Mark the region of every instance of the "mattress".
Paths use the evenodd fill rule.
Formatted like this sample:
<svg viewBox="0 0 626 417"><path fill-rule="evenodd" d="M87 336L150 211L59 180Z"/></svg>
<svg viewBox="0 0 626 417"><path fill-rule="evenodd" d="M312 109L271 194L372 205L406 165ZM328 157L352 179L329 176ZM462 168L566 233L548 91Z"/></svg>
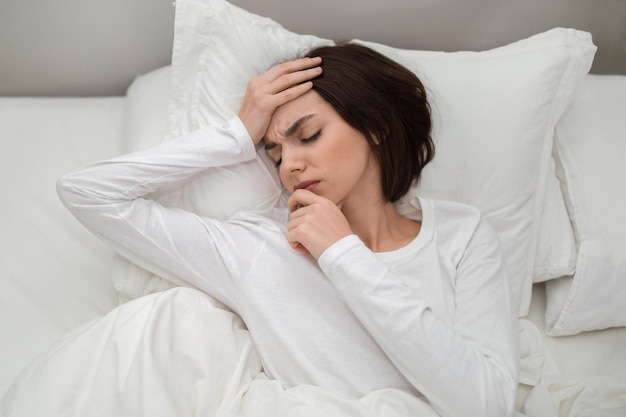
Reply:
<svg viewBox="0 0 626 417"><path fill-rule="evenodd" d="M626 376L626 327L615 327L607 329L581 333L572 336L558 337L552 337L542 334L542 339L546 350L552 357L554 364L560 373L586 375L619 375ZM538 329L543 329L546 301L545 288L543 284L534 284L533 295L530 312L527 319L535 324Z"/></svg>
<svg viewBox="0 0 626 417"><path fill-rule="evenodd" d="M110 268L112 252L87 231L70 215L57 198L55 184L59 176L85 163L120 153L124 125L125 97L102 98L0 98L0 139L2 146L0 153L0 188L3 193L0 208L0 332L0 392L4 392L21 368L62 335L88 320L103 315L117 304L117 297L111 285Z"/></svg>

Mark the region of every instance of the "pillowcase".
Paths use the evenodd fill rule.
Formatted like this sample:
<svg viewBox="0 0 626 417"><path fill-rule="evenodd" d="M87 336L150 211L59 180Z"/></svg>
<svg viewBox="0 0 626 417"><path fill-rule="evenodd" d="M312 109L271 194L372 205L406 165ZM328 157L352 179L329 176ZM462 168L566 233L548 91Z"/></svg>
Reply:
<svg viewBox="0 0 626 417"><path fill-rule="evenodd" d="M123 152L131 152L146 149L163 141L166 135L167 129L168 105L170 93L171 66L168 65L136 77L126 91L126 102ZM112 262L111 273L112 282L120 304L145 295L170 289L176 285L138 266L116 253ZM173 190L163 190L158 193L154 193L150 197L165 205L180 206L180 193Z"/></svg>
<svg viewBox="0 0 626 417"><path fill-rule="evenodd" d="M543 211L539 223L539 233L533 271L533 282L538 283L573 274L576 266L577 249L575 243L574 233L565 204L559 180L557 178L554 158L550 156L549 161L548 174L546 180L546 195L544 200Z"/></svg>
<svg viewBox="0 0 626 417"><path fill-rule="evenodd" d="M543 208L552 129L581 77L588 71L595 49L588 34L574 30L558 29L492 51L451 53L408 51L362 42L389 55L417 72L431 92L435 117L435 137L437 141L437 156L425 174L418 192L425 196L462 201L478 206L492 222L503 241L511 274L516 303L522 316L528 309L539 218ZM289 32L274 21L252 14L221 0L180 0L177 4L167 138L174 138L203 125L223 122L236 115L248 80L275 64L302 54L314 46L333 43L328 40ZM274 170L261 149L257 160L234 166L211 170L183 186L179 206L206 216L223 219L240 210L249 210L282 204L282 190ZM551 225L560 220L565 228L571 227L565 217L548 221Z"/></svg>
<svg viewBox="0 0 626 417"><path fill-rule="evenodd" d="M478 89L488 87L481 93L495 100L505 100L508 94L510 107L494 111L495 117L503 110L514 111L514 104L526 105L539 102L542 98L536 97L528 101L520 97L513 97L515 85L506 86L502 89L487 79L492 76L499 77L516 76L517 71L523 71L523 66L537 64L536 60L521 56L517 46L528 51L542 49L544 41L546 46L560 48L570 48L572 62L566 63L562 85L553 84L552 88L558 88L554 103L557 107L546 133L567 104L581 77L590 67L595 49L591 44L585 45L587 34L571 30L557 29L492 51L447 53L418 51L391 51L392 58L402 61L406 57L405 65L424 77L430 74L442 75L442 85L449 85L449 78L464 77L466 83L476 86L475 93L480 94ZM538 236L534 259L528 258L528 274L532 277L524 279L522 306L530 304L531 283L545 281L573 273L575 268L576 250L573 232L555 171L554 160L549 156L547 174L539 178L540 184L545 177L545 197L542 197L542 189L538 189L538 204L543 201L542 207L535 211L534 220L538 219ZM452 99L465 109L456 111L483 113L484 107L476 108L474 99L466 89L445 92L445 99ZM511 71L490 67L489 59L505 60L508 53L523 65ZM420 68L422 62L436 60L438 56L451 60L446 68ZM482 209L486 203L465 197L456 198L445 192L441 195L435 193L436 197L467 202ZM476 67L476 72L482 70L484 75L480 80L467 75L463 70L467 65ZM445 125L455 118L447 108L442 110L443 116L438 121ZM450 140L456 143L459 138L471 144L476 138L460 134ZM520 261L523 256L522 251L511 238L503 241L512 243L513 249L520 251ZM423 195L429 195L431 186L425 186L418 190ZM538 168L544 169L545 152L540 159L533 158L539 162ZM526 79L529 86L542 81L536 77ZM376 43L360 42L376 49ZM390 49L378 44L384 52ZM493 189L486 194L497 195ZM509 153L510 158L516 158L515 153ZM522 308L522 315L527 314L527 309ZM470 168L479 166L469 162ZM527 146L532 147L532 143L525 142ZM580 44L575 37L580 36ZM565 74L572 70L575 74ZM515 141L512 135L508 140ZM494 140L492 136L485 141ZM404 56L398 57L396 52ZM524 161L516 160L518 164ZM437 179L440 173L437 169Z"/></svg>
<svg viewBox="0 0 626 417"><path fill-rule="evenodd" d="M136 77L126 91L126 116L124 129L125 141L124 152L136 151L150 147L162 141L165 137L167 125L168 103L170 92L171 66L168 65Z"/></svg>
<svg viewBox="0 0 626 417"><path fill-rule="evenodd" d="M458 52L454 53L402 50L370 42L358 42L380 51L418 74L429 90L433 113L436 155L431 164L424 169L419 186L412 189L405 199L417 194L427 197L460 201L480 208L502 240L506 266L511 280L514 302L519 308L520 317L527 314L530 302L540 219L544 208L554 127L592 63L595 50L589 34L571 29L554 29L506 46L482 52ZM570 228L567 215L547 220L561 224L559 230ZM551 200L561 198L558 189L551 191Z"/></svg>
<svg viewBox="0 0 626 417"><path fill-rule="evenodd" d="M270 19L257 16L221 0L189 0L176 3L175 37L172 59L172 88L169 105L168 138L175 138L202 126L213 124L219 125L236 116L249 79L265 71L274 65L303 54L314 46L333 43L324 39L292 33ZM261 209L276 206L282 197L282 189L273 165L261 150L257 159L233 166L210 169L200 176L186 184L181 193L182 207L201 215L224 220L238 211Z"/></svg>
<svg viewBox="0 0 626 417"><path fill-rule="evenodd" d="M626 151L626 123L624 117L624 98L626 94L626 77L618 76L590 76L586 78L582 90L558 124L555 145L558 174L563 186L566 204L574 226L578 248L576 271L574 275L546 282L547 305L545 319L548 334L555 336L573 335L580 332L626 325L626 310L623 305L626 298L626 224L624 217L626 210L626 165L622 162Z"/></svg>

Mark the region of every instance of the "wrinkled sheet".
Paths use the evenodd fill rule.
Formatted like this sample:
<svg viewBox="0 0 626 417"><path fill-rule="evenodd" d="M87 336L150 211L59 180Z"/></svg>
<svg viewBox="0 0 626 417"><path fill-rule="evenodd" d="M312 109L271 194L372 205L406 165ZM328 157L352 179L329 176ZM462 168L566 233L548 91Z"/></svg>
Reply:
<svg viewBox="0 0 626 417"><path fill-rule="evenodd" d="M546 299L545 290L542 285L536 285L533 290L533 302L528 318L520 321L520 334L522 359L520 366L520 385L518 392L523 394L519 404L520 412L517 416L537 417L626 417L626 328L616 328L600 331L588 332L566 337L548 337L540 329L544 324Z"/></svg>
<svg viewBox="0 0 626 417"><path fill-rule="evenodd" d="M526 417L626 417L626 376L601 376L555 374L544 376L540 382L535 386L524 404L522 411Z"/></svg>
<svg viewBox="0 0 626 417"><path fill-rule="evenodd" d="M241 320L202 292L186 288L178 288L150 295L125 303L102 318L91 322L63 338L25 369L2 399L0 406L0 414L6 417L31 416L151 416L240 416L244 417L283 416L362 416L433 417L437 415L428 404L406 393L396 390L380 390L357 400L348 399L312 386L301 386L286 390L277 382L266 377L250 337Z"/></svg>
<svg viewBox="0 0 626 417"><path fill-rule="evenodd" d="M406 393L394 389L375 391L360 399L349 399L313 386L302 386L286 389L263 373L260 359L241 319L204 293L188 288L176 288L135 299L118 307L102 318L91 321L64 337L24 369L0 401L0 415L5 417L42 416L131 416L135 417L186 416L252 417L301 416L365 417L374 416L407 417L436 417L437 413L425 402ZM517 417L616 417L626 415L626 377L548 373L539 377ZM530 355L537 361L541 356Z"/></svg>

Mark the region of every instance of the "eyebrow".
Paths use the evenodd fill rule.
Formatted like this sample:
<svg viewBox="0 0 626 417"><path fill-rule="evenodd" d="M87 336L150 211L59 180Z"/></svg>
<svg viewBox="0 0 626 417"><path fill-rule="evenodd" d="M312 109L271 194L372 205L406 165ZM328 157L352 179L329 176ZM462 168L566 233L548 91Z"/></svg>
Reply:
<svg viewBox="0 0 626 417"><path fill-rule="evenodd" d="M297 119L288 129L284 130L286 131L282 134L287 137L291 136L299 130L302 126L305 123L313 117L314 117L314 114L308 114ZM268 151L276 147L277 145L275 142L269 141L266 136L264 139L265 144L264 147L266 151Z"/></svg>

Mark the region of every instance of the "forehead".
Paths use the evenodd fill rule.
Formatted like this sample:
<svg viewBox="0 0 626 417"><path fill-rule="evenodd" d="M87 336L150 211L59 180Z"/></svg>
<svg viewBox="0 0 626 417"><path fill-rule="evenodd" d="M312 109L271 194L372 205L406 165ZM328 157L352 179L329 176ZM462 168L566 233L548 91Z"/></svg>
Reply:
<svg viewBox="0 0 626 417"><path fill-rule="evenodd" d="M275 110L270 121L266 135L266 140L274 142L287 137L296 123L299 127L304 125L311 120L316 119L316 116L322 115L331 109L330 105L323 100L315 91L311 90L299 97L286 103Z"/></svg>

